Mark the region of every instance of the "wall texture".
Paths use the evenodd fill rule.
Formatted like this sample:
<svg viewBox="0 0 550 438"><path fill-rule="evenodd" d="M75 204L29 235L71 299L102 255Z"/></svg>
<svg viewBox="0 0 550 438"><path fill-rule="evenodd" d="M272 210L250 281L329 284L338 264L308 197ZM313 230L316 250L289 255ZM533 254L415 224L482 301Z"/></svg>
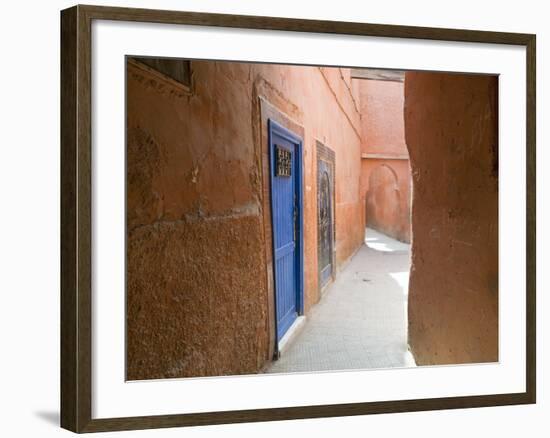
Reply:
<svg viewBox="0 0 550 438"><path fill-rule="evenodd" d="M263 252L260 173L250 125L250 114L234 110L235 106L250 107L250 97L243 93L236 93L232 77L238 70L230 67L225 75L210 73L215 81L197 80L194 94L190 97L129 63L127 93L127 331L127 378L138 379L253 372L262 365L266 356L267 334L264 277L257 275L262 269ZM199 67L197 75L205 74ZM246 124L247 129L236 129Z"/></svg>
<svg viewBox="0 0 550 438"><path fill-rule="evenodd" d="M273 286L271 266L271 235L267 177L266 120L270 117L294 129L304 140L305 305L306 313L319 298L317 264L316 141L320 140L336 152L336 230L335 255L337 266L347 260L362 243L364 227L359 187L361 142L358 94L346 69L199 61L192 61L193 88L191 94L130 63L127 76L127 378L138 379L251 373L258 371L273 354Z"/></svg>
<svg viewBox="0 0 550 438"><path fill-rule="evenodd" d="M423 365L498 361L498 116L497 111L498 79L492 76L425 73L407 73L405 81L405 117L406 139L409 149L414 187L412 264L409 288L409 342L417 363Z"/></svg>
<svg viewBox="0 0 550 438"><path fill-rule="evenodd" d="M357 80L360 97L362 133L362 153L361 194L365 208L365 219L366 225L405 242L411 242L411 178L405 134L403 114L404 106L404 91L402 82L395 82L372 80Z"/></svg>

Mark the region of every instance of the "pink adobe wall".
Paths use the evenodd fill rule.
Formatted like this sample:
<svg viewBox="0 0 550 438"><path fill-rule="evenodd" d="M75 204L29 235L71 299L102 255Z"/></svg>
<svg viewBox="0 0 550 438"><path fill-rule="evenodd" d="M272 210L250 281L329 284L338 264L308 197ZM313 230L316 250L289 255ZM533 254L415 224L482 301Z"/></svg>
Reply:
<svg viewBox="0 0 550 438"><path fill-rule="evenodd" d="M499 312L498 213L498 76L478 75L410 72L405 75L405 118L407 138L413 171L414 185L412 265L409 286L409 344L418 365L493 362L499 359L498 318Z"/></svg>
<svg viewBox="0 0 550 438"><path fill-rule="evenodd" d="M402 82L397 82L373 80L358 80L359 86L362 120L362 153L383 153L391 155L408 155L405 137L403 111L404 101L404 88Z"/></svg>
<svg viewBox="0 0 550 438"><path fill-rule="evenodd" d="M397 82L357 79L360 98L362 134L362 156L361 193L364 204L364 215L366 225L404 242L411 242L411 176L405 139L403 110L404 104L404 90L402 82Z"/></svg>

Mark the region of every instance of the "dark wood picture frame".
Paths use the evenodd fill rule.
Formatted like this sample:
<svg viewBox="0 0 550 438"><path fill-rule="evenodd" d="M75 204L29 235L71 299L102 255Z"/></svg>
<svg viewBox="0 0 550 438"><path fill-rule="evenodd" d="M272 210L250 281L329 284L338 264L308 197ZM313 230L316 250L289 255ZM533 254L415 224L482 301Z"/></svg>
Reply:
<svg viewBox="0 0 550 438"><path fill-rule="evenodd" d="M536 127L535 123L536 101L536 35L527 34L326 21L266 17L89 6L78 5L61 12L61 426L77 433L199 425L344 416L536 403L536 249L535 245L536 227L536 154L535 149ZM527 166L526 307L526 392L519 393L325 405L137 417L92 419L92 367L91 226L91 187L92 173L91 140L91 25L93 20L113 20L307 32L385 37L517 45L526 47L526 140Z"/></svg>

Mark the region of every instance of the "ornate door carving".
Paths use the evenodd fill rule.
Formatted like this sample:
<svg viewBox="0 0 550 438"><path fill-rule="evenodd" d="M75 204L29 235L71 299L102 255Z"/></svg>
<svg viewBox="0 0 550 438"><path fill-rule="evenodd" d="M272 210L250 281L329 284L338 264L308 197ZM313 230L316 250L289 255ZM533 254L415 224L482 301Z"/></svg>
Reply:
<svg viewBox="0 0 550 438"><path fill-rule="evenodd" d="M319 281L319 287L323 288L333 276L334 268L334 204L334 152L330 149L318 142L317 143L317 194L318 216L318 259Z"/></svg>

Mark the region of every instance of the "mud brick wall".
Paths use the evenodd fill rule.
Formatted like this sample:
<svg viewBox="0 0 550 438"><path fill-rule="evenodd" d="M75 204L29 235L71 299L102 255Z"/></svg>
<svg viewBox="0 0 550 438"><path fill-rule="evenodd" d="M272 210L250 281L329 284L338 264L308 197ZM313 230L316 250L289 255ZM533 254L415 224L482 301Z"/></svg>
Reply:
<svg viewBox="0 0 550 438"><path fill-rule="evenodd" d="M413 232L412 263L409 290L409 343L418 364L449 364L498 361L498 115L497 110L498 80L495 76L430 73L407 73L405 80L405 129L413 177Z"/></svg>

